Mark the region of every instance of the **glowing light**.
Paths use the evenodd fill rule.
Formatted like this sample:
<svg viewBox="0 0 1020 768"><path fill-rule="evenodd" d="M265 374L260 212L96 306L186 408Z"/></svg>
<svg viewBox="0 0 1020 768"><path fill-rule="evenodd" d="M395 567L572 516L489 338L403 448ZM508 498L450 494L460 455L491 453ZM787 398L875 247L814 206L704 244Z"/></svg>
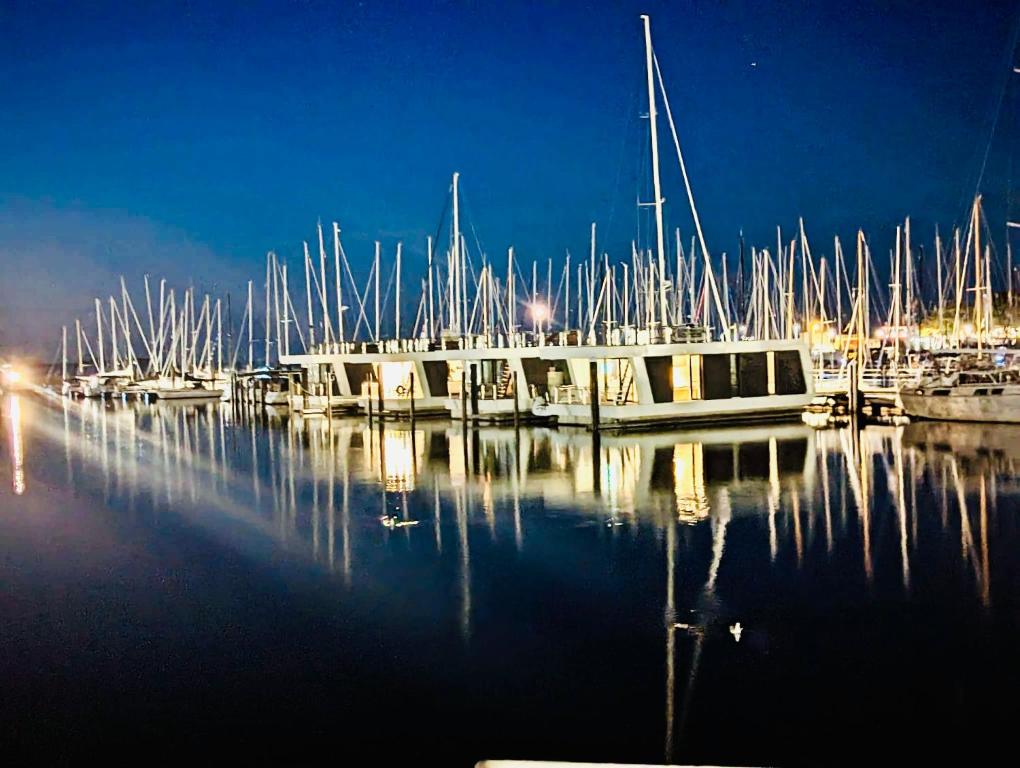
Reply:
<svg viewBox="0 0 1020 768"><path fill-rule="evenodd" d="M2 373L3 384L12 385L22 382L23 376L21 372L13 368L5 368Z"/></svg>
<svg viewBox="0 0 1020 768"><path fill-rule="evenodd" d="M550 316L550 311L548 306L541 302L534 302L529 305L529 312L534 322L538 324L546 323Z"/></svg>

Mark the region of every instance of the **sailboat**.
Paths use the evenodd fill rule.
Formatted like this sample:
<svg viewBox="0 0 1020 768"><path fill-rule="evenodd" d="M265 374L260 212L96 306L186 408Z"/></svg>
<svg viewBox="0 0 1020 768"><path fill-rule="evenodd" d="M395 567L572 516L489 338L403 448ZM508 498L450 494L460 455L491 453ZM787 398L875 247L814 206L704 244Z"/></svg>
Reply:
<svg viewBox="0 0 1020 768"><path fill-rule="evenodd" d="M940 360L913 385L900 389L899 398L905 412L914 418L972 422L1020 423L1020 366L1012 356L1000 351L984 349L991 323L991 280L988 251L981 250L981 196L977 195L973 204L971 220L971 241L974 257L974 313L977 348L973 353L946 357Z"/></svg>

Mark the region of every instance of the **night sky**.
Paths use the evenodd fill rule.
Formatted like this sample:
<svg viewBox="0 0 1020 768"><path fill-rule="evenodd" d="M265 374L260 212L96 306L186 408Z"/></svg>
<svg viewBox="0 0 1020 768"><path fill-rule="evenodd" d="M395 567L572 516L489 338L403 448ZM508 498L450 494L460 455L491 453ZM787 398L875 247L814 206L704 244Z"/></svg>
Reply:
<svg viewBox="0 0 1020 768"><path fill-rule="evenodd" d="M994 233L1004 229L1020 84L1011 82L1017 3L806 2L777 5L751 2L369 3L50 3L0 1L0 345L53 353L62 323L87 311L94 294L110 295L120 272L136 287L145 272L237 294L244 279L259 277L270 248L300 269L301 239L314 239L316 219L339 221L355 267L366 266L377 238L389 254L402 239L409 261L422 256L426 234L435 233L453 170L461 172L470 239L498 258L513 244L522 261L586 252L589 222L598 221L603 248L625 258L638 221L635 201L648 182L641 12L651 13L654 39L711 250L734 252L741 228L752 243L773 245L776 224L791 233L802 215L817 253L831 253L834 233L850 242L860 226L884 254L892 225L909 213L918 238L931 241L935 221L947 229L964 218L999 113L982 185ZM691 227L665 120L661 121L667 221L690 237Z"/></svg>

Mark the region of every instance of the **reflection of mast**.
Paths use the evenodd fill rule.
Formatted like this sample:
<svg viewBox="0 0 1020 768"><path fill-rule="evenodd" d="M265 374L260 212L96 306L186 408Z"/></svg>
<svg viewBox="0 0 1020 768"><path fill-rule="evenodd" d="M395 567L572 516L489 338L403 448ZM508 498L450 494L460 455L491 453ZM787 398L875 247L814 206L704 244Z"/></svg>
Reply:
<svg viewBox="0 0 1020 768"><path fill-rule="evenodd" d="M670 519L667 524L666 537L666 561L667 571L665 620L666 630L666 673L665 758L665 762L672 763L675 689L675 637L676 623L674 578L676 541L676 520Z"/></svg>
<svg viewBox="0 0 1020 768"><path fill-rule="evenodd" d="M718 507L719 513L717 519L713 517L711 523L713 527L713 543L712 547L713 557L709 569L709 575L705 587L707 593L714 593L715 586L722 557L724 553L726 534L731 515L730 500L728 490L724 488L719 492Z"/></svg>
<svg viewBox="0 0 1020 768"><path fill-rule="evenodd" d="M799 490L791 480L789 490L789 495L791 503L791 512L793 519L796 555L798 568L800 568L803 562L803 553L804 547L801 527L800 504L800 497Z"/></svg>
<svg viewBox="0 0 1020 768"><path fill-rule="evenodd" d="M961 556L965 562L969 560L974 570L975 578L979 583L983 600L989 595L989 589L985 577L987 570L987 556L984 559L980 569L976 552L974 548L973 535L971 529L964 485L959 471L955 456L949 456L957 498L961 522ZM987 555L987 544L986 507L983 477L982 478L980 503L982 547L985 555Z"/></svg>
<svg viewBox="0 0 1020 768"><path fill-rule="evenodd" d="M862 443L863 436L859 430L851 428L840 432L847 473L859 516L862 534L863 560L865 574L869 582L873 579L870 538L870 488L869 465L870 457L865 455ZM850 439L852 435L853 444L849 445Z"/></svg>
<svg viewBox="0 0 1020 768"><path fill-rule="evenodd" d="M894 463L897 487L896 493L900 534L900 550L902 566L902 575L904 590L910 590L910 566L909 562L904 477L904 472L902 452L902 428L897 428L897 433L893 443Z"/></svg>
<svg viewBox="0 0 1020 768"><path fill-rule="evenodd" d="M465 642L470 642L471 625L470 558L468 528L467 491L466 483L456 492L456 508L459 542L461 558L461 628L462 636Z"/></svg>
<svg viewBox="0 0 1020 768"><path fill-rule="evenodd" d="M776 516L779 505L781 492L779 480L777 442L775 437L769 437L769 488L767 496L770 554L771 562L775 562L778 552L778 546L776 526Z"/></svg>
<svg viewBox="0 0 1020 768"><path fill-rule="evenodd" d="M826 445L826 449L822 451L820 455L822 474L823 499L825 519L827 553L831 554L833 549L833 540L831 506L828 465L828 451Z"/></svg>
<svg viewBox="0 0 1020 768"><path fill-rule="evenodd" d="M981 597L984 607L990 606L990 574L988 532L988 519L985 479L983 473L980 479L980 524L982 575L982 588Z"/></svg>

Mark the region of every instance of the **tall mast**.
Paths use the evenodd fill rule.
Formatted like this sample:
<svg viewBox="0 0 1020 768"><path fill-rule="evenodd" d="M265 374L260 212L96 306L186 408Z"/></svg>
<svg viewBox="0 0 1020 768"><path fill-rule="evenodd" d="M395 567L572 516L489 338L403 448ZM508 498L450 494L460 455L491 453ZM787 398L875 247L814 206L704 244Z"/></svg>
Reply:
<svg viewBox="0 0 1020 768"><path fill-rule="evenodd" d="M570 263L570 253L568 249L565 258L565 266L564 271L565 283L564 316L563 327L564 331L569 331L570 327L570 284L571 280Z"/></svg>
<svg viewBox="0 0 1020 768"><path fill-rule="evenodd" d="M99 359L100 373L105 372L104 344L102 330L102 309L100 299L96 297L95 302L97 325L97 331L99 355Z"/></svg>
<svg viewBox="0 0 1020 768"><path fill-rule="evenodd" d="M328 300L326 278L326 259L321 221L317 221L317 229L319 249L319 262L320 269L319 288L318 293L320 300L323 319L323 341L328 345L331 341L332 331L328 308Z"/></svg>
<svg viewBox="0 0 1020 768"><path fill-rule="evenodd" d="M398 241L396 253L396 257L395 296L395 338L400 340L400 293L401 271L401 259L402 243Z"/></svg>
<svg viewBox="0 0 1020 768"><path fill-rule="evenodd" d="M337 337L340 342L345 341L344 334L341 278L340 261L340 230L337 222L333 222L334 246L335 292L337 307Z"/></svg>
<svg viewBox="0 0 1020 768"><path fill-rule="evenodd" d="M289 331L290 321L288 275L286 261L282 266L281 275L281 286L283 297L283 303L282 342L278 344L278 355L281 348L284 355L289 355Z"/></svg>
<svg viewBox="0 0 1020 768"><path fill-rule="evenodd" d="M249 279L248 284L248 370L253 371L253 282Z"/></svg>
<svg viewBox="0 0 1020 768"><path fill-rule="evenodd" d="M980 207L981 195L977 195L974 201L972 212L972 223L975 269L975 314L978 350L982 351L982 335L984 318L982 296L982 271L981 266L983 257L980 245Z"/></svg>
<svg viewBox="0 0 1020 768"><path fill-rule="evenodd" d="M311 296L311 261L307 241L304 241L304 261L306 289L306 299L308 323L309 335L309 348L314 347L315 343L315 333L313 311ZM288 297L284 297L284 301L287 301Z"/></svg>
<svg viewBox="0 0 1020 768"><path fill-rule="evenodd" d="M379 241L375 241L374 262L374 284L375 290L374 335L377 342L380 340L380 280L379 274L380 268L380 251L381 245Z"/></svg>
<svg viewBox="0 0 1020 768"><path fill-rule="evenodd" d="M659 166L656 104L653 71L653 58L649 15L641 15L644 28L646 55L646 71L652 165L654 203L656 226L656 244L658 264L658 275L660 314L660 323L663 327L667 324L666 303L664 238L661 187Z"/></svg>
<svg viewBox="0 0 1020 768"><path fill-rule="evenodd" d="M273 257L273 297L275 316L277 362L279 363L281 354L285 354L285 349L283 343L282 322L280 308L280 286L282 271L279 266L278 259L274 252ZM283 304L285 309L287 309L287 304L288 296L285 294L283 298ZM306 261L306 279L308 275L307 270L307 258ZM287 318L289 321L289 313Z"/></svg>
<svg viewBox="0 0 1020 768"><path fill-rule="evenodd" d="M428 287L428 334L430 339L435 338L434 315L434 295L433 272L433 245L432 236L427 236L427 249L428 271L427 283Z"/></svg>
<svg viewBox="0 0 1020 768"><path fill-rule="evenodd" d="M81 324L80 319L76 318L75 322L76 330L77 364L77 374L81 375L84 370L84 366L82 346L81 340L82 338Z"/></svg>
<svg viewBox="0 0 1020 768"><path fill-rule="evenodd" d="M939 337L944 339L944 293L942 271L942 251L940 235L938 227L936 225L935 237L936 259L938 308L938 331Z"/></svg>
<svg viewBox="0 0 1020 768"><path fill-rule="evenodd" d="M453 223L452 244L453 284L453 294L455 298L450 307L451 319L451 325L457 333L463 333L460 323L459 311L460 297L460 284L463 279L461 272L461 250L459 199L459 172L454 172L452 180Z"/></svg>
<svg viewBox="0 0 1020 768"><path fill-rule="evenodd" d="M901 262L902 232L901 227L897 225L896 232L895 261L892 269L893 280L893 316L894 350L893 366L894 376L898 369L900 347L901 303L900 266Z"/></svg>
<svg viewBox="0 0 1020 768"><path fill-rule="evenodd" d="M272 267L272 252L268 252L266 262L266 280L265 303L265 334L264 357L264 364L268 369L270 362L270 323L271 319L270 304L271 271Z"/></svg>
<svg viewBox="0 0 1020 768"><path fill-rule="evenodd" d="M222 328L221 301L218 297L215 306L217 331L216 352L217 356L216 369L217 374L222 373Z"/></svg>

